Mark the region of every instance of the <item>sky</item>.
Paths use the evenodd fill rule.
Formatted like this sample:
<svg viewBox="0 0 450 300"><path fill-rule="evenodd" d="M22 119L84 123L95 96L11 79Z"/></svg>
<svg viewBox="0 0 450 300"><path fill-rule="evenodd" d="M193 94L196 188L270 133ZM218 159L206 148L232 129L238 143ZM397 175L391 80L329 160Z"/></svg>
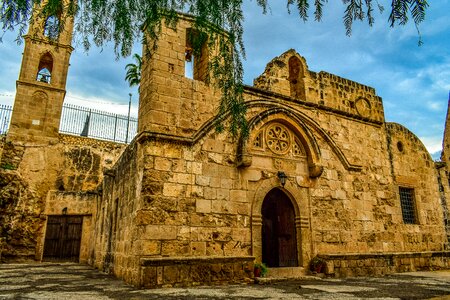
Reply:
<svg viewBox="0 0 450 300"><path fill-rule="evenodd" d="M375 88L377 95L383 99L386 121L399 123L405 126L419 137L435 159L439 158L450 90L450 19L447 15L450 7L450 0L431 1L425 21L419 26L424 45L418 46L419 35L412 21L405 26L390 27L388 23L390 3L385 0L378 1L386 7L383 13L375 12L375 26L369 27L366 22L355 22L351 37L346 36L342 19L344 8L341 1L329 1L324 7L323 21L319 23L314 21L313 11L309 11L310 20L306 23L299 19L296 9L291 7L291 14L287 13L286 5L275 1L269 1L270 7L267 14L263 14L261 8L257 6L256 1L244 0L244 41L247 58L244 62L244 83L250 85L264 70L267 63L287 50L293 48L306 59L309 69L316 72L325 71ZM112 45L107 45L101 49L92 47L87 54L81 46L75 42L68 76L66 102L127 115L130 92L132 96L132 114L137 116L138 89L131 89L125 81L125 65L133 61L130 57L116 60ZM15 83L19 74L23 45L15 44L16 32L6 32L0 47L0 104L12 104L15 92ZM141 53L141 48L137 43L132 52Z"/></svg>

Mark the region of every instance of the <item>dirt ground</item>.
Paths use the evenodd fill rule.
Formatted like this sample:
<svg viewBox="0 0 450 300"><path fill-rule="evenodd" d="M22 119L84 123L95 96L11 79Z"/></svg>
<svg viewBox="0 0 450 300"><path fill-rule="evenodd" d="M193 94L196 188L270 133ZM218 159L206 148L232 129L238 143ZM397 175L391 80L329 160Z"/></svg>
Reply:
<svg viewBox="0 0 450 300"><path fill-rule="evenodd" d="M68 299L72 300L109 299L252 299L419 299L450 299L450 270L446 271L418 272L397 274L378 278L369 278L365 277L341 279L309 279L270 282L263 284L217 286L186 288L169 288L149 290L136 289L109 275L100 272L88 266L71 263L32 263L30 264L0 264L0 299Z"/></svg>

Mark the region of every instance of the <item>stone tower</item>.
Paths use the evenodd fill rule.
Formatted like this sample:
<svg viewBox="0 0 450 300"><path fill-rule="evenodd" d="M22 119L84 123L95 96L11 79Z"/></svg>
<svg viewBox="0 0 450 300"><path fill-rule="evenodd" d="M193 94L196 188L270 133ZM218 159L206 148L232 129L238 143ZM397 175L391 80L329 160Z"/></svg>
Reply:
<svg viewBox="0 0 450 300"><path fill-rule="evenodd" d="M73 26L73 18L66 16L65 6L59 14L45 17L40 14L41 7L35 6L33 12L33 19L28 32L24 37L25 45L20 73L16 85L16 94L9 135L9 139L20 140L32 142L42 142L57 138L59 128L62 106L66 91L65 89L70 56L73 49L71 45ZM60 33L59 26L60 22L64 22Z"/></svg>
<svg viewBox="0 0 450 300"><path fill-rule="evenodd" d="M138 134L145 131L157 134L164 134L181 137L189 137L195 132L208 120L214 117L217 112L220 96L219 91L215 90L212 83L206 81L208 69L208 61L211 57L212 51L208 51L206 41L201 47L200 53L194 53L192 40L200 34L194 29L192 17L180 14L176 29L169 26L163 26L159 35L157 49L148 50L144 44L143 53L143 65L140 89L139 115Z"/></svg>

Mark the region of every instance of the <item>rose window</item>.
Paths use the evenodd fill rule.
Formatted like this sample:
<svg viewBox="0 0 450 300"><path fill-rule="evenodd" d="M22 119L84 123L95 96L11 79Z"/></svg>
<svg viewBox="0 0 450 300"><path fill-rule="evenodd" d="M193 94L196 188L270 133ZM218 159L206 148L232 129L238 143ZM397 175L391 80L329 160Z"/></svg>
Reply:
<svg viewBox="0 0 450 300"><path fill-rule="evenodd" d="M269 127L266 132L266 141L268 148L277 154L284 154L288 152L290 148L291 140L289 132L287 128L280 124L274 124Z"/></svg>

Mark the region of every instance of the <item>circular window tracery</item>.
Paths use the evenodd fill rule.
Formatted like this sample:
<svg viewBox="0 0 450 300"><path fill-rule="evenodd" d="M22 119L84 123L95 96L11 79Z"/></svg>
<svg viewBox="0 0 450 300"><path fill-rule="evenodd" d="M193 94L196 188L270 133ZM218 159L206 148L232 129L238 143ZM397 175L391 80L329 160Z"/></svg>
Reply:
<svg viewBox="0 0 450 300"><path fill-rule="evenodd" d="M266 133L266 144L270 150L277 154L284 154L288 152L290 148L291 144L291 139L290 134L287 128L280 124L273 124L267 128Z"/></svg>

